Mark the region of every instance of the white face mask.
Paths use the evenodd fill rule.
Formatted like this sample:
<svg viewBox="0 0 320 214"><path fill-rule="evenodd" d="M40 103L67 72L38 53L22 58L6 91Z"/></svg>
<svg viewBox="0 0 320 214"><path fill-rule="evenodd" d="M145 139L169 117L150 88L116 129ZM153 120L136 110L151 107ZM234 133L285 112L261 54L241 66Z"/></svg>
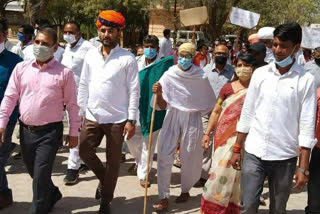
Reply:
<svg viewBox="0 0 320 214"><path fill-rule="evenodd" d="M0 43L0 53L2 53L4 51L5 47L5 42L1 42L3 43Z"/></svg>
<svg viewBox="0 0 320 214"><path fill-rule="evenodd" d="M65 41L69 44L72 44L76 42L76 40L75 35L71 34L64 34L63 37Z"/></svg>
<svg viewBox="0 0 320 214"><path fill-rule="evenodd" d="M52 49L52 48L44 46L37 45L33 45L33 53L36 59L37 60L41 62L44 62L48 60L53 56Z"/></svg>

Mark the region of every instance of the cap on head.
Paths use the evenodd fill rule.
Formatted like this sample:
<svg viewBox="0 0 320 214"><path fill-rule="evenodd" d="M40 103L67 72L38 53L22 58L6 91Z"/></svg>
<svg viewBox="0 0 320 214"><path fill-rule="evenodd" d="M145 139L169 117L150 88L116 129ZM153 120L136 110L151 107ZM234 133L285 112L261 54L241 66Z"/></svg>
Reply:
<svg viewBox="0 0 320 214"><path fill-rule="evenodd" d="M273 33L275 29L276 28L270 27L263 27L261 28L260 28L257 34L259 39L262 39L273 40L274 36Z"/></svg>
<svg viewBox="0 0 320 214"><path fill-rule="evenodd" d="M98 20L96 21L96 25L98 29L103 25L106 26L114 28L123 28L125 24L125 19L121 13L113 10L105 10L99 13Z"/></svg>
<svg viewBox="0 0 320 214"><path fill-rule="evenodd" d="M183 44L179 46L179 54L182 52L187 52L191 54L193 56L195 56L196 50L195 44L194 46L192 43L183 43Z"/></svg>
<svg viewBox="0 0 320 214"><path fill-rule="evenodd" d="M259 42L259 38L257 34L251 34L250 36L249 34L248 40L250 44L255 44L253 43Z"/></svg>
<svg viewBox="0 0 320 214"><path fill-rule="evenodd" d="M258 42L253 44L249 47L249 51L254 51L258 53L266 53L266 48L265 44L261 42Z"/></svg>

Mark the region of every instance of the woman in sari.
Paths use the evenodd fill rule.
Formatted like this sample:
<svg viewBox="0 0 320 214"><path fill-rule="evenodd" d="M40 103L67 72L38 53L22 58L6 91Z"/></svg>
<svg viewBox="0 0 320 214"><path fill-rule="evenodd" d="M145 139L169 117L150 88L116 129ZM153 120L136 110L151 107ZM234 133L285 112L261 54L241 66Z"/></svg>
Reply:
<svg viewBox="0 0 320 214"><path fill-rule="evenodd" d="M241 113L242 106L244 102L245 97L254 68L255 61L253 56L247 53L240 53L236 66L236 74L234 80L224 85L220 92L219 97L209 120L207 128L201 142L204 149L208 149L210 141L210 136L212 131L215 130L214 137L214 151L212 159L212 165L210 171L210 176L204 187L204 192L201 201L201 214L236 214L240 213L240 171L234 169L228 162L231 158L236 137L236 126Z"/></svg>

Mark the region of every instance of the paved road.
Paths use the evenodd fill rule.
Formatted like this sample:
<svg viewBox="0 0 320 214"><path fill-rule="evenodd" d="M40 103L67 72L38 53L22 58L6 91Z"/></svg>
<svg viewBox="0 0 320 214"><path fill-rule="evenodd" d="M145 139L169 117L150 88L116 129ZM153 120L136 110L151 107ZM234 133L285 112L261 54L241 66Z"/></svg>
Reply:
<svg viewBox="0 0 320 214"><path fill-rule="evenodd" d="M56 158L55 165L53 171L53 181L60 189L63 195L63 199L57 203L52 213L57 214L63 214L76 213L87 214L96 213L99 208L99 202L94 199L95 192L98 182L92 171L80 175L80 179L78 184L73 186L65 186L63 180L67 167L68 148L62 147ZM138 179L134 176L129 176L127 170L133 162L132 156L127 155L128 161L122 164L114 199L112 205L112 214L141 214L143 209L144 189L140 187ZM16 160L10 158L7 166L9 185L13 189L14 203L11 207L0 211L1 214L26 214L30 205L32 194L32 183L31 179L27 173L24 165L21 160ZM170 210L166 213L173 213L188 214L199 213L200 200L202 192L202 188L193 188L190 193L192 197L187 203L178 205L174 203L174 198L180 194L180 178L179 169L173 167L171 186ZM302 214L307 200L307 195L305 190L303 191L293 191L288 203L288 214ZM158 200L156 180L156 162L155 160L151 174L151 179L152 185L149 189L148 214L153 213L151 205ZM100 148L96 151L100 157L104 159L105 142L103 142ZM258 213L267 214L268 212L267 206L261 206ZM267 198L268 194L267 187L262 195ZM19 142L14 135L14 142ZM19 147L14 150L17 151Z"/></svg>

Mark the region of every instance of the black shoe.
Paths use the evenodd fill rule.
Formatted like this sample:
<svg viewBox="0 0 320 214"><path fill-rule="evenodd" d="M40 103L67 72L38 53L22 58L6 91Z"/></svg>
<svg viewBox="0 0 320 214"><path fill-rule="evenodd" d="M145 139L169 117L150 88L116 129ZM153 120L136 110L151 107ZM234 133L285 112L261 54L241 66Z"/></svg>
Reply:
<svg viewBox="0 0 320 214"><path fill-rule="evenodd" d="M102 192L102 186L100 182L99 183L99 184L96 190L96 192L95 196L96 200L99 200L101 198Z"/></svg>
<svg viewBox="0 0 320 214"><path fill-rule="evenodd" d="M64 181L66 185L71 185L77 183L79 175L79 170L68 169L67 171L67 175L65 177L63 181Z"/></svg>
<svg viewBox="0 0 320 214"><path fill-rule="evenodd" d="M195 183L193 187L200 188L205 186L205 183L208 181L205 179L201 178L197 181L196 185Z"/></svg>
<svg viewBox="0 0 320 214"><path fill-rule="evenodd" d="M124 163L126 160L126 154L122 154L121 159L121 161L119 162Z"/></svg>
<svg viewBox="0 0 320 214"><path fill-rule="evenodd" d="M79 170L79 172L85 172L89 170L88 166L85 164L81 164Z"/></svg>
<svg viewBox="0 0 320 214"><path fill-rule="evenodd" d="M18 152L17 154L12 157L16 160L22 159L22 157L21 152Z"/></svg>
<svg viewBox="0 0 320 214"><path fill-rule="evenodd" d="M12 142L10 145L10 157L11 155L12 154L14 150L17 145L16 143Z"/></svg>
<svg viewBox="0 0 320 214"><path fill-rule="evenodd" d="M111 211L110 202L101 201L99 210L99 214L111 214Z"/></svg>
<svg viewBox="0 0 320 214"><path fill-rule="evenodd" d="M62 199L62 195L61 192L60 192L58 187L55 187L54 192L52 198L51 204L49 208L49 212L53 209L54 205L60 200Z"/></svg>
<svg viewBox="0 0 320 214"><path fill-rule="evenodd" d="M11 204L12 206L13 201L12 192L9 188L8 192L2 195L0 195L0 209L2 209L10 206Z"/></svg>

